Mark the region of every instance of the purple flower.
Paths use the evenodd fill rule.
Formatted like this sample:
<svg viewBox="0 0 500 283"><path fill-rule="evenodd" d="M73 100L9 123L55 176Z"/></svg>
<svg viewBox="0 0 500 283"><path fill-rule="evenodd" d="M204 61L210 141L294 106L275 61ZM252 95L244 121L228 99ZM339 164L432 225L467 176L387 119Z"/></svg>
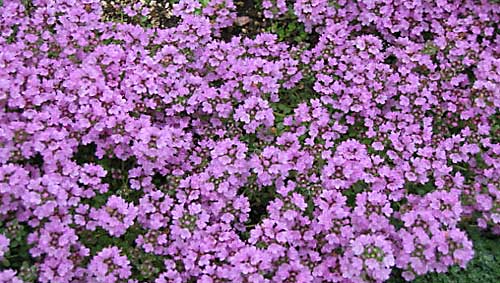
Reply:
<svg viewBox="0 0 500 283"><path fill-rule="evenodd" d="M95 282L109 283L120 282L125 279L129 278L131 275L131 270L130 263L126 256L121 255L121 251L119 248L112 246L114 247L105 248L93 257L88 267L88 280Z"/></svg>
<svg viewBox="0 0 500 283"><path fill-rule="evenodd" d="M105 206L99 209L92 208L90 211L89 216L93 221L87 224L88 228L95 229L96 226L100 226L109 232L110 235L118 237L124 234L129 227L133 224L137 214L137 208L132 204L126 202L120 197L112 195L108 200Z"/></svg>
<svg viewBox="0 0 500 283"><path fill-rule="evenodd" d="M4 256L6 252L8 252L9 249L10 239L5 236L6 235L0 234L0 260L3 259Z"/></svg>

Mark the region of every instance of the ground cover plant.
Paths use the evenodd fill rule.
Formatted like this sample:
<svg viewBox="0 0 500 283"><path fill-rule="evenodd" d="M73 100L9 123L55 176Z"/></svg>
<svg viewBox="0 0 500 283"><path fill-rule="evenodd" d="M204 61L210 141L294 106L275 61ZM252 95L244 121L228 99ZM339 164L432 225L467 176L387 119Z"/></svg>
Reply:
<svg viewBox="0 0 500 283"><path fill-rule="evenodd" d="M88 282L92 283L137 282L406 282L500 282L498 238L500 231L500 8L498 1L446 0L357 0L273 0L234 2L230 0L135 1L123 0L2 0L0 12L0 282Z"/></svg>

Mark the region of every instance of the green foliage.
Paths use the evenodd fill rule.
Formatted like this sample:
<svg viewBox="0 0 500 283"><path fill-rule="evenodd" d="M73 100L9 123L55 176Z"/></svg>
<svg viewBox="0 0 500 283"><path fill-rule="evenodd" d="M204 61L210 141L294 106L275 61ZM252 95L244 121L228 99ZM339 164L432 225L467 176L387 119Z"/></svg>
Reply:
<svg viewBox="0 0 500 283"><path fill-rule="evenodd" d="M30 255L29 250L31 247L27 242L27 236L32 231L30 227L25 224L21 224L15 219L11 221L0 222L0 233L10 239L9 251L4 255L4 259L0 261L0 270L11 269L20 270L19 277L26 282L35 282L36 276L36 269L34 265L34 260Z"/></svg>
<svg viewBox="0 0 500 283"><path fill-rule="evenodd" d="M290 19L282 21L277 21L272 23L268 30L270 32L275 33L280 41L286 41L294 43L299 43L307 41L308 35L306 32L303 24L297 21L295 16L289 15Z"/></svg>
<svg viewBox="0 0 500 283"><path fill-rule="evenodd" d="M415 194L421 196L423 196L435 190L435 186L433 181L430 181L425 184L413 183L407 183L405 186L405 190L410 194Z"/></svg>
<svg viewBox="0 0 500 283"><path fill-rule="evenodd" d="M362 192L367 190L369 185L362 181L358 181L358 182L352 185L349 189L345 190L342 191L342 194L347 197L347 204L351 207L355 207L356 199L357 194L362 193Z"/></svg>
<svg viewBox="0 0 500 283"><path fill-rule="evenodd" d="M272 109L275 117L276 130L277 130L276 134L278 137L285 128L283 122L284 118L288 116L293 115L295 108L301 103L307 102L311 99L318 97L318 94L313 90L314 78L310 76L305 76L298 84L296 87L289 89L281 89L279 94L280 100L275 103L269 103Z"/></svg>
<svg viewBox="0 0 500 283"><path fill-rule="evenodd" d="M492 117L491 133L492 139L491 143L500 143L500 111L497 111Z"/></svg>
<svg viewBox="0 0 500 283"><path fill-rule="evenodd" d="M8 37L6 40L8 44L13 43L17 40L16 39L19 29L19 26L18 25L14 25L12 28L12 32Z"/></svg>
<svg viewBox="0 0 500 283"><path fill-rule="evenodd" d="M30 0L21 0L22 5L25 7L25 10L28 15L30 15L32 12L34 8L33 2Z"/></svg>

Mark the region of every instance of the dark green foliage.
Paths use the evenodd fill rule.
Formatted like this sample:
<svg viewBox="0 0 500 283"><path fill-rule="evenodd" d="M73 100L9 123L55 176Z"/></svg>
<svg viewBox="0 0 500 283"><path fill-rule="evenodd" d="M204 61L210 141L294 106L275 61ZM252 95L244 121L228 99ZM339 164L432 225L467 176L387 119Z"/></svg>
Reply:
<svg viewBox="0 0 500 283"><path fill-rule="evenodd" d="M295 14L291 11L289 11L282 20L274 21L272 23L268 29L268 31L277 35L280 41L285 41L289 42L293 44L301 44L307 42L309 35L305 30L304 25L297 21Z"/></svg>
<svg viewBox="0 0 500 283"><path fill-rule="evenodd" d="M0 233L10 239L9 251L4 255L4 259L0 261L0 270L11 269L19 270L19 277L26 282L35 282L36 276L36 268L34 265L34 260L30 255L29 250L32 246L27 243L28 234L32 232L32 230L27 224L20 224L16 219L10 221L0 222Z"/></svg>
<svg viewBox="0 0 500 283"><path fill-rule="evenodd" d="M425 184L413 183L407 183L405 186L406 191L410 194L415 194L421 196L425 195L435 190L435 186L433 181L429 181L429 182Z"/></svg>
<svg viewBox="0 0 500 283"><path fill-rule="evenodd" d="M367 190L368 189L368 185L364 182L363 181L359 181L351 186L349 189L342 191L342 194L347 197L347 204L351 207L355 207L357 194L362 193L362 192Z"/></svg>

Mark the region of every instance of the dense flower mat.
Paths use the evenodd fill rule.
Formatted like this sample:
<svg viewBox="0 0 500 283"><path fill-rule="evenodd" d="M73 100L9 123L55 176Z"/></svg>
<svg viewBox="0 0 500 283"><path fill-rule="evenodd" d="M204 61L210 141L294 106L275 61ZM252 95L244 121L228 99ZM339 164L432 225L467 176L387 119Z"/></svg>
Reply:
<svg viewBox="0 0 500 283"><path fill-rule="evenodd" d="M389 1L265 0L261 3L263 17L271 20L292 12L312 40L299 44L283 41L271 33L239 35L243 23L232 0L181 1L169 10L174 15L165 25L146 25L151 10L140 2L124 7L121 20L105 20L104 7L98 0L3 0L0 10L0 250L0 282L297 282L383 282L396 270L407 280L432 272L445 272L452 266L465 267L474 254L472 243L461 226L469 222L493 233L500 234L500 39L499 35L500 5L494 1L398 0Z"/></svg>

